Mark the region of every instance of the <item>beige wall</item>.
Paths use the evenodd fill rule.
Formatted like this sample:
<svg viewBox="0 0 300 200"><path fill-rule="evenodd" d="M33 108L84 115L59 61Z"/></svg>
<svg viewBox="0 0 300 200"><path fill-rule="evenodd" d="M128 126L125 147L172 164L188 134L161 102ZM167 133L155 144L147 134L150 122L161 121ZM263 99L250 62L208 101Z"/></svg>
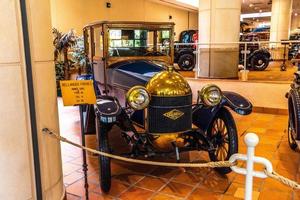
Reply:
<svg viewBox="0 0 300 200"><path fill-rule="evenodd" d="M253 106L258 107L270 108L283 109L287 109L287 100L285 97L286 92L288 92L290 88L290 83L275 83L253 82L245 82L233 80L212 80L204 79L206 80L197 79L199 80L193 79L188 79L188 81L191 86L194 95L198 93L196 92L201 89L204 85L209 84L215 84L219 86L223 91L232 91L237 93L249 99ZM197 96L193 95L193 100L196 101Z"/></svg>
<svg viewBox="0 0 300 200"><path fill-rule="evenodd" d="M177 37L181 31L188 29L197 29L198 25L198 17L197 13L184 10L160 4L147 0L110 0L112 7L110 8L106 8L106 4L107 0L51 0L52 25L60 30L65 32L72 28L74 28L79 35L81 35L83 26L94 21L109 20L132 21L151 21L166 22L170 21L175 22L175 30ZM169 21L169 15L172 15L172 19Z"/></svg>
<svg viewBox="0 0 300 200"><path fill-rule="evenodd" d="M19 0L0 0L0 7L0 51L0 100L1 110L0 133L0 175L1 179L0 184L0 200L7 200L12 199L17 200L23 200L36 199L35 194L35 188L33 164L33 158L27 88L26 75L26 68L24 58L20 10ZM27 8L31 49L36 111L41 169L43 197L48 200L60 200L64 195L64 189L62 177L60 147L60 143L41 132L41 129L46 126L58 132L58 121L54 67L51 32L50 5L49 0L26 0Z"/></svg>

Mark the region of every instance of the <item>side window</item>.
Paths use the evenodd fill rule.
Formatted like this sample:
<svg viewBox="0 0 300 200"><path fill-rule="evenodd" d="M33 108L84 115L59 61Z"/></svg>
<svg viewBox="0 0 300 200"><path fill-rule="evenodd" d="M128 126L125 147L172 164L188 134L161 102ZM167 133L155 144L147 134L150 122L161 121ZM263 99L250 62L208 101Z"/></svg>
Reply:
<svg viewBox="0 0 300 200"><path fill-rule="evenodd" d="M94 31L94 46L95 50L94 48L95 56L98 57L103 57L103 38L101 32L102 32L102 28L100 27L95 27L93 31Z"/></svg>

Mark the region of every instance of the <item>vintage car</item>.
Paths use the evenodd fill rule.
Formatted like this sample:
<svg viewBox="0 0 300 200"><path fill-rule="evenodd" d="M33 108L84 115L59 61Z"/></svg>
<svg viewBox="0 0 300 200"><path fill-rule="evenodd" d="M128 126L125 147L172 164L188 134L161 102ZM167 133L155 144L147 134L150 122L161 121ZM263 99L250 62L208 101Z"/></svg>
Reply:
<svg viewBox="0 0 300 200"><path fill-rule="evenodd" d="M194 53L196 50L196 44L198 40L198 30L185 30L180 35L180 40L175 44L174 63L177 63L181 70L188 71L193 70L195 66L196 62L196 57ZM256 34L252 34L247 34L240 37L240 42L253 42L247 44L247 49L248 53L246 58L247 68L252 70L261 71L265 70L268 66L271 59L271 55L267 48L260 48L259 44L255 42L260 41ZM244 54L243 52L245 48L245 44L239 44L239 63L243 65L244 63ZM184 45L185 42L188 45ZM195 45L190 45L193 44Z"/></svg>
<svg viewBox="0 0 300 200"><path fill-rule="evenodd" d="M298 32L291 33L289 39L289 40L294 41L295 41L299 40L299 43L291 43L289 47L288 55L288 59L291 60L296 58L299 57L300 54L300 31L296 31Z"/></svg>
<svg viewBox="0 0 300 200"><path fill-rule="evenodd" d="M240 37L240 41L243 42L250 42L252 43L247 43L247 54L246 58L247 68L252 70L261 71L265 70L268 66L271 59L271 55L267 48L261 48L257 42L259 41L259 38L252 34L250 35L244 35ZM240 52L239 53L239 62L240 64L244 64L244 54L243 52L245 48L245 44L241 43L239 47Z"/></svg>
<svg viewBox="0 0 300 200"><path fill-rule="evenodd" d="M179 37L179 41L175 42L174 55L174 63L177 63L181 70L188 71L193 70L195 66L196 63L194 51L196 50L196 44L198 40L198 31L196 30L186 30L181 32ZM186 44L195 44L193 45L184 45Z"/></svg>
<svg viewBox="0 0 300 200"><path fill-rule="evenodd" d="M288 139L289 145L291 149L296 150L296 149L300 143L300 93L300 71L297 71L294 75L294 80L292 84L291 83L291 88L289 92L285 95L288 100L288 110L289 114L288 127Z"/></svg>
<svg viewBox="0 0 300 200"><path fill-rule="evenodd" d="M206 85L195 94L194 101L190 85L173 67L174 44L173 37L174 23L138 22L99 22L85 26L84 30L85 49L89 60L93 65L93 71L94 83L96 83L97 101L96 105L86 107L84 131L91 132L91 127L96 126L96 132L100 151L111 152L110 142L108 136L113 126L117 126L120 133L130 148L131 152L124 152L127 156L148 158L161 155L172 154L176 156L176 161L180 162L180 153L186 151L207 151L211 160L216 161L228 160L231 155L238 152L238 138L236 125L230 109L241 115L251 114L252 106L248 100L236 93L221 91L217 85ZM99 156L100 173L100 184L103 192L109 192L111 185L111 177L110 158L103 156ZM225 174L231 172L230 168L217 168L219 172Z"/></svg>

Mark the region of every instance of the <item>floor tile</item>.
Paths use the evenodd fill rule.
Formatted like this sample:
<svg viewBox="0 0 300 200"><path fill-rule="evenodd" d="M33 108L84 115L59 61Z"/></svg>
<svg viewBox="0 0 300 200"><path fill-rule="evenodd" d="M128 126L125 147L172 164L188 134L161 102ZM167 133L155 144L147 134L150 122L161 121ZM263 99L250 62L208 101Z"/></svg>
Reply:
<svg viewBox="0 0 300 200"><path fill-rule="evenodd" d="M122 193L130 188L130 185L127 184L123 182L121 182L115 179L112 179L111 183L111 187L109 192L108 195L110 196L117 197L122 194ZM105 195L102 191L100 186L99 184L95 186L91 191L92 191L99 194L103 194Z"/></svg>
<svg viewBox="0 0 300 200"><path fill-rule="evenodd" d="M292 198L292 193L280 192L281 191L268 190L265 190L261 191L261 192L259 196L259 200L264 200L268 199L277 200L291 200Z"/></svg>
<svg viewBox="0 0 300 200"><path fill-rule="evenodd" d="M173 182L169 182L168 184L164 186L160 192L163 193L167 194L184 198L185 197L192 191L193 187L191 186L180 183Z"/></svg>
<svg viewBox="0 0 300 200"><path fill-rule="evenodd" d="M216 200L221 199L223 195L221 194L219 194L205 190L198 188L195 190L189 195L188 200Z"/></svg>
<svg viewBox="0 0 300 200"><path fill-rule="evenodd" d="M150 198L152 195L153 197L154 192L133 186L132 188L131 186L131 188L120 195L119 198L123 200L134 200L132 199L140 200L144 200Z"/></svg>
<svg viewBox="0 0 300 200"><path fill-rule="evenodd" d="M162 178L149 176L146 176L137 183L136 182L136 186L140 186L139 187L148 189L153 191L157 191L164 186L167 182L167 180Z"/></svg>
<svg viewBox="0 0 300 200"><path fill-rule="evenodd" d="M158 193L154 195L151 199L152 200L183 200L182 198L168 195L160 193Z"/></svg>
<svg viewBox="0 0 300 200"><path fill-rule="evenodd" d="M238 198L243 199L245 194L245 189L243 188L238 188L234 195L235 198ZM260 192L253 190L252 193L252 200L258 200L260 193Z"/></svg>

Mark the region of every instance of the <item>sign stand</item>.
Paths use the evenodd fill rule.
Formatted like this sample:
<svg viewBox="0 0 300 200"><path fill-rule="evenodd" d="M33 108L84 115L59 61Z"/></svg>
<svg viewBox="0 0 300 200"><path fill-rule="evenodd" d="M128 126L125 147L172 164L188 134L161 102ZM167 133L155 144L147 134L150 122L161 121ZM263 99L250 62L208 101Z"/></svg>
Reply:
<svg viewBox="0 0 300 200"><path fill-rule="evenodd" d="M89 200L89 194L88 187L89 189L87 173L88 171L88 166L87 162L86 151L84 150L82 150L82 155L83 161L82 168L84 175L84 182L85 194L86 200ZM86 105L79 105L80 118L81 130L81 134L82 146L85 146L86 144L85 140L84 127L84 120L83 115L84 109L82 108Z"/></svg>
<svg viewBox="0 0 300 200"><path fill-rule="evenodd" d="M73 106L77 105L79 106L80 118L81 130L81 134L82 146L86 146L85 139L85 121L84 108L92 104L96 104L96 98L94 88L93 80L63 80L65 81L60 81L60 85L62 92L63 102L64 106ZM85 199L88 200L89 198L89 192L88 187L89 189L88 181L88 177L87 171L88 173L87 156L85 150L82 150L82 152L83 164L82 164L84 176Z"/></svg>

